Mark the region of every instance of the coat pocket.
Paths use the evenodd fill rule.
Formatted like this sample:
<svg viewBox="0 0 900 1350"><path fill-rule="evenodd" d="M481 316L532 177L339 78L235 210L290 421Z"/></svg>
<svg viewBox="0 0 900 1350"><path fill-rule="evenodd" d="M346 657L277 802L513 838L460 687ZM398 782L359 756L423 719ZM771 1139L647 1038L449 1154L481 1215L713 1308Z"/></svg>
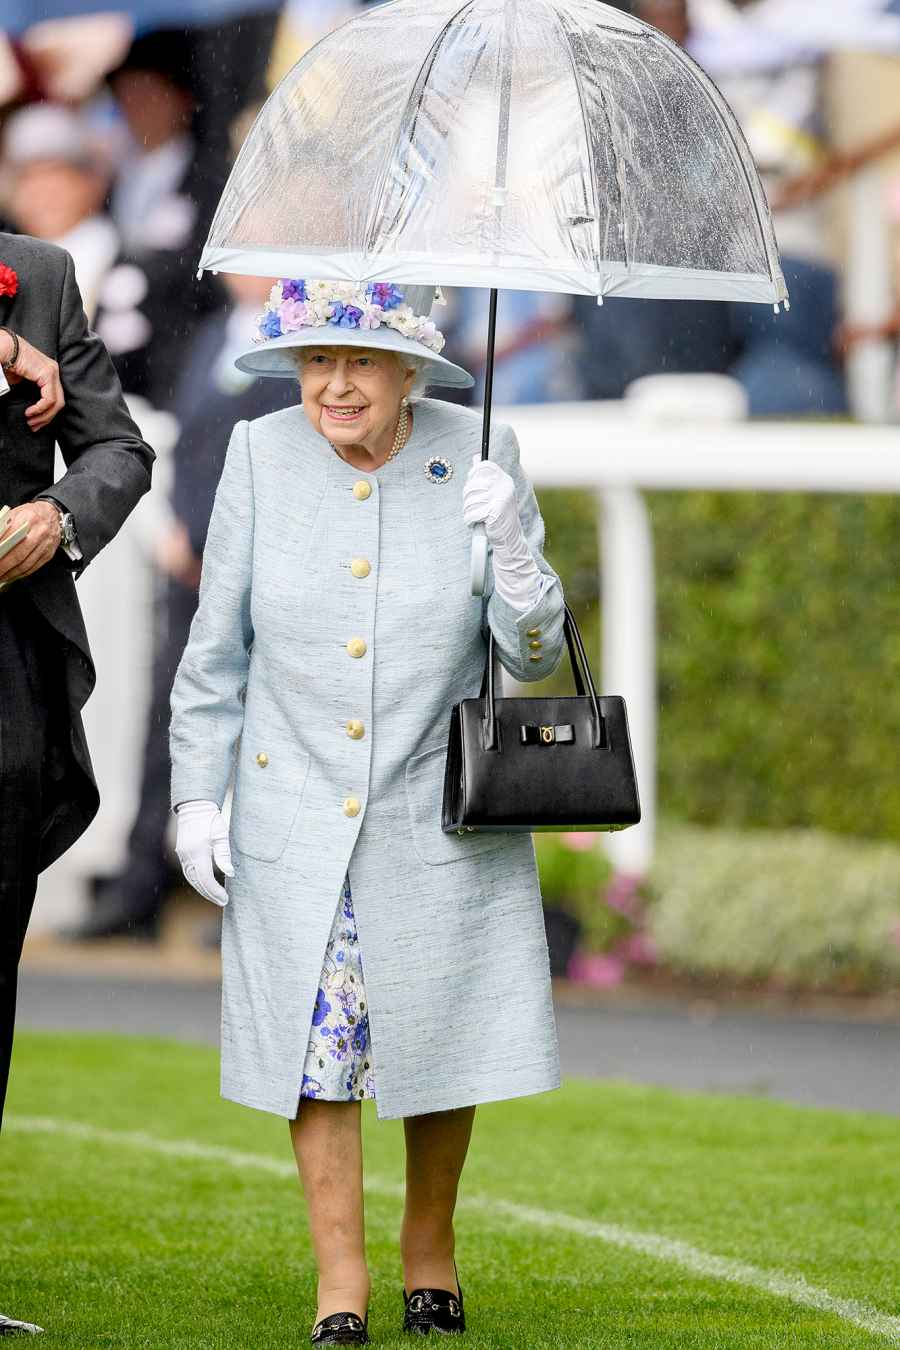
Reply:
<svg viewBox="0 0 900 1350"><path fill-rule="evenodd" d="M260 861L275 862L284 854L299 808L309 772L310 755L295 748L289 754L267 753L244 739L239 756L231 823L231 838L237 852Z"/></svg>
<svg viewBox="0 0 900 1350"><path fill-rule="evenodd" d="M414 848L421 861L429 865L439 865L463 860L507 846L511 836L502 832L444 833L441 824L446 745L438 745L412 757L406 764L405 779L406 795Z"/></svg>

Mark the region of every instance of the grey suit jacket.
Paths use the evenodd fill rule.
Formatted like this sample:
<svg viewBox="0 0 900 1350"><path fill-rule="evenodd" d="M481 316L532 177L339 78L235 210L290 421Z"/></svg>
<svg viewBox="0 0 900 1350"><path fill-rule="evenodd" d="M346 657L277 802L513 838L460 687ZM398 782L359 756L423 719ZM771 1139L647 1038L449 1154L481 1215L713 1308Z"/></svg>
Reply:
<svg viewBox="0 0 900 1350"><path fill-rule="evenodd" d="M68 771L51 818L45 821L40 863L45 868L78 838L97 810L98 799L80 714L96 679L73 579L109 543L149 485L154 455L126 410L117 376L102 342L88 327L69 254L56 246L25 236L0 233L0 260L19 275L16 297L0 297L0 322L59 363L66 405L45 430L32 432L25 421L25 409L37 400L36 385L23 380L0 398L0 504L18 506L48 492L74 515L83 559L73 566L60 551L50 564L15 585L24 589L59 638L60 661L64 664L68 697ZM65 475L54 484L54 447L58 442L68 469Z"/></svg>

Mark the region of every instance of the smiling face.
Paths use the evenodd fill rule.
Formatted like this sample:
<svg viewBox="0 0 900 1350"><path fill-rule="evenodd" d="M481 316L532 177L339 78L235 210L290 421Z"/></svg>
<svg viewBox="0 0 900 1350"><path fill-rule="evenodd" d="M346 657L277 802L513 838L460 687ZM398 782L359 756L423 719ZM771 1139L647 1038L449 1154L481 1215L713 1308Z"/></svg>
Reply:
<svg viewBox="0 0 900 1350"><path fill-rule="evenodd" d="M410 392L416 372L406 367L401 356L383 348L326 346L299 348L297 355L303 408L312 426L337 447L358 446L379 461L390 450L396 430L402 398Z"/></svg>

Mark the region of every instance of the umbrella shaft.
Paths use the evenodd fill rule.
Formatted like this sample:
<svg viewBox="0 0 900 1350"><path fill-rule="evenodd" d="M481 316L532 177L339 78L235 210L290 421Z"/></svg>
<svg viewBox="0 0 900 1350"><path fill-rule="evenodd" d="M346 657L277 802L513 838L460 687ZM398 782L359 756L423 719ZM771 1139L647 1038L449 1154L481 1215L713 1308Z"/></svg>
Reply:
<svg viewBox="0 0 900 1350"><path fill-rule="evenodd" d="M487 350L485 372L483 428L482 441L482 461L489 457L489 448L491 413L492 391L494 364L495 339L498 292L495 287L490 293L490 299Z"/></svg>

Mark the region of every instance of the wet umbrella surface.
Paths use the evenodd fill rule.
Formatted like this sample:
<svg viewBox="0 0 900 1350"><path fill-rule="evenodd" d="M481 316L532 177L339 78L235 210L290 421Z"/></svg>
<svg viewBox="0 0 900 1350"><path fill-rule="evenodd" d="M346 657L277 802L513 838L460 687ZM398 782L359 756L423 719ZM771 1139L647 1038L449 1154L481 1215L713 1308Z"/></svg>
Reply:
<svg viewBox="0 0 900 1350"><path fill-rule="evenodd" d="M218 206L200 268L273 276L491 287L483 453L487 457L496 288L517 288L595 295L743 300L779 304L787 298L766 198L743 135L720 92L685 52L656 29L596 0L396 0L351 19L309 50L269 97L247 137Z"/></svg>
<svg viewBox="0 0 900 1350"><path fill-rule="evenodd" d="M216 214L201 266L252 273L541 289L577 293L781 301L785 293L766 201L742 134L720 93L685 52L655 29L595 0L396 0L350 20L311 49L271 95L246 140Z"/></svg>

